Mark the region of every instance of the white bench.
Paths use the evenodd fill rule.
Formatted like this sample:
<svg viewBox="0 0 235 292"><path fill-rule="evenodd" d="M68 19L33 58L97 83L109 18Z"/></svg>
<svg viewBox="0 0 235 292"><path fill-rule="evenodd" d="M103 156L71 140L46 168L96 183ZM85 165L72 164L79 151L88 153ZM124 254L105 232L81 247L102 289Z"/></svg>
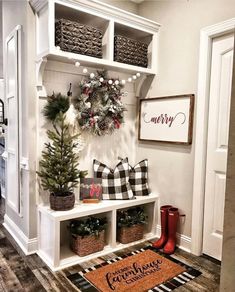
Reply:
<svg viewBox="0 0 235 292"><path fill-rule="evenodd" d="M134 200L108 200L95 204L89 204L77 203L73 209L68 211L53 211L48 206L38 205L38 254L47 265L54 271L92 259L118 250L156 237L157 227L157 206L159 195L150 194L150 196L138 197ZM84 257L80 257L74 253L70 248L70 235L67 227L71 219L79 218L98 214L101 216L106 216L108 220L108 225L106 235L106 245L104 250ZM116 222L117 210L131 207L143 204L148 215L148 222L145 227L144 239L139 241L128 244L121 244L116 241Z"/></svg>

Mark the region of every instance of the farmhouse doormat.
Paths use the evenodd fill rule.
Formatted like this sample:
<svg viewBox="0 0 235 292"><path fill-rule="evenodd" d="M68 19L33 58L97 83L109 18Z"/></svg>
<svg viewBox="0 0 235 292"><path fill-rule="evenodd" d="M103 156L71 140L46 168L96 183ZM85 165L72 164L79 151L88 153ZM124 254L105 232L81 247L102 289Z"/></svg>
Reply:
<svg viewBox="0 0 235 292"><path fill-rule="evenodd" d="M171 291L200 275L200 272L192 268L169 256L157 253L152 247L147 247L133 252L129 254L109 260L103 263L68 276L69 280L82 291L91 292L99 291L106 292L119 292L131 290L138 292L151 291Z"/></svg>

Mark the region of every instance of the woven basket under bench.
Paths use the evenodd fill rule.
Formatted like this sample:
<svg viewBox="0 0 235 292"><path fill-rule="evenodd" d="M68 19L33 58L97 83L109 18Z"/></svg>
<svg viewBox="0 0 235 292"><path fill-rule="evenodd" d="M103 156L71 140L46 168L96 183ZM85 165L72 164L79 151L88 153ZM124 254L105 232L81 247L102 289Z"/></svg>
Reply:
<svg viewBox="0 0 235 292"><path fill-rule="evenodd" d="M148 44L119 35L114 36L114 60L118 62L144 67L148 67Z"/></svg>
<svg viewBox="0 0 235 292"><path fill-rule="evenodd" d="M101 251L104 249L105 243L105 232L103 229L99 234L98 236L94 235L92 235L84 236L84 237L72 235L71 247L73 251L77 254L82 257L96 252Z"/></svg>
<svg viewBox="0 0 235 292"><path fill-rule="evenodd" d="M60 19L55 21L55 45L60 47L61 50L75 53L95 57L102 58L102 37L103 37L102 33L99 29L86 25L77 22L64 19Z"/></svg>
<svg viewBox="0 0 235 292"><path fill-rule="evenodd" d="M144 225L142 224L138 224L128 227L122 227L118 228L117 234L117 238L119 242L124 244L136 241L143 239L144 233Z"/></svg>

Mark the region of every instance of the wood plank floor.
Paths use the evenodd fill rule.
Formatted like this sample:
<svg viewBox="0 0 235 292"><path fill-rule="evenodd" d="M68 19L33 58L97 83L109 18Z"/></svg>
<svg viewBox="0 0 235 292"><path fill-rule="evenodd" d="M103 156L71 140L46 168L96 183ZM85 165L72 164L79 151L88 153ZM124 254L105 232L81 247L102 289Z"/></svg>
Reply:
<svg viewBox="0 0 235 292"><path fill-rule="evenodd" d="M143 245L134 247L112 254L106 256L83 264L74 266L55 273L51 272L40 258L36 255L25 256L16 244L14 240L2 225L4 210L4 204L0 204L0 292L4 291L11 292L31 291L34 292L46 291L67 292L75 292L80 291L67 279L66 275L74 273L103 261L131 251L137 248L143 247ZM175 254L175 257L181 261L201 271L202 275L186 284L174 290L177 292L196 292L211 292L218 291L220 271L220 265L216 262L204 256L197 257L178 249Z"/></svg>

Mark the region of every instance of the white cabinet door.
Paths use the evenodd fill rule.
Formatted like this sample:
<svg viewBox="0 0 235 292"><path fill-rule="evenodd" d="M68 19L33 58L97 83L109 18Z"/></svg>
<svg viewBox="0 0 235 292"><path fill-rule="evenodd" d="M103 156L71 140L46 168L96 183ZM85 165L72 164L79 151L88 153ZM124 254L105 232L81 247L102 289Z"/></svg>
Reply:
<svg viewBox="0 0 235 292"><path fill-rule="evenodd" d="M234 35L227 35L221 37L215 38L212 45L212 56L211 71L209 111L208 136L207 152L206 171L205 199L204 220L203 247L203 253L211 256L217 259L221 260L222 250L223 223L224 215L225 188L226 176L228 143L229 123L230 109L233 57Z"/></svg>
<svg viewBox="0 0 235 292"><path fill-rule="evenodd" d="M6 41L6 60L5 64L6 86L6 102L8 123L7 130L6 148L7 156L7 171L6 202L8 206L18 213L20 213L20 177L19 154L19 123L20 125L19 116L19 98L20 90L19 73L20 51L19 52L20 40L19 35L20 27L17 27L8 37Z"/></svg>

